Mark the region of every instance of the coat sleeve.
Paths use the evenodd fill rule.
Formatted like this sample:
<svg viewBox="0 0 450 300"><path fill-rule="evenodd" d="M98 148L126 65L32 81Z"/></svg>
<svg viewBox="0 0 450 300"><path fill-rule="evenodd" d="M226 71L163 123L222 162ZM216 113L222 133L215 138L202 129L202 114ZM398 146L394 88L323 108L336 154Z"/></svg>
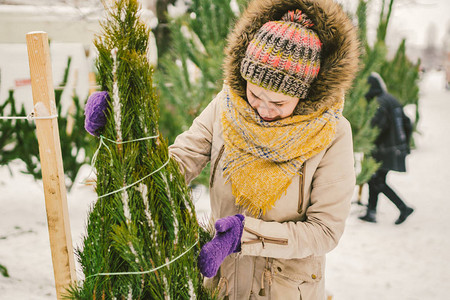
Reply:
<svg viewBox="0 0 450 300"><path fill-rule="evenodd" d="M183 173L188 184L197 177L205 166L210 160L213 131L213 125L216 119L218 104L218 95L202 112L193 122L190 128L185 132L179 135L171 146L169 146L169 155L178 162L180 169Z"/></svg>
<svg viewBox="0 0 450 300"><path fill-rule="evenodd" d="M303 258L313 255L323 255L335 248L344 230L345 222L349 212L351 200L355 185L355 180L352 139L350 125L348 121L344 119L338 127L337 135L331 146L326 151L313 176L309 207L307 208L305 221L292 222L269 222L246 216L241 248L243 255L260 256L286 259Z"/></svg>

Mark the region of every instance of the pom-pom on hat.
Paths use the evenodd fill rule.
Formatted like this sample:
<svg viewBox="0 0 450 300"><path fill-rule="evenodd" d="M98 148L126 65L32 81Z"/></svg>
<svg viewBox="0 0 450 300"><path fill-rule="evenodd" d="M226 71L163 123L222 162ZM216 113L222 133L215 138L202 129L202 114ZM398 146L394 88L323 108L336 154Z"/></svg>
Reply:
<svg viewBox="0 0 450 300"><path fill-rule="evenodd" d="M322 44L317 35L311 28L313 24L304 13L297 9L294 11L289 11L278 21L270 21L264 24L258 31L248 45L245 56L241 62L240 73L244 79L264 88L275 92L279 92L287 95L304 99L313 80L317 77L320 67L320 53Z"/></svg>

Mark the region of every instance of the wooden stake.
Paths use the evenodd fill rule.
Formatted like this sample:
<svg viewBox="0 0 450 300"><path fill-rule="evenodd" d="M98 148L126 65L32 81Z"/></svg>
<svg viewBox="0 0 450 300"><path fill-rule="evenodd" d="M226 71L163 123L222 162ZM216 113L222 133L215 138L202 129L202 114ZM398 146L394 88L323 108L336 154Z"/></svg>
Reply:
<svg viewBox="0 0 450 300"><path fill-rule="evenodd" d="M72 242L68 212L67 199L57 118L51 119L35 119L36 124L44 189L49 234L57 297L61 299L69 285L76 280L76 276ZM52 116L57 114L54 94L51 63L47 32L31 32L26 35L33 99L36 117Z"/></svg>

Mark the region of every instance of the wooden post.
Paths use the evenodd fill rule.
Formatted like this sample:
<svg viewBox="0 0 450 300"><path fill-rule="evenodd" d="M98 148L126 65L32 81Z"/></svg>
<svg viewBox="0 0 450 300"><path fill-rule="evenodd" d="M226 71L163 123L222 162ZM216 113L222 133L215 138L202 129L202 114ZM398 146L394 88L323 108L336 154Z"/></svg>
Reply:
<svg viewBox="0 0 450 300"><path fill-rule="evenodd" d="M58 123L56 118L50 119L35 119L36 123L45 199L50 243L54 273L57 298L61 299L69 285L76 280L76 275L71 234L69 220L66 191L62 160ZM26 35L34 107L36 116L41 117L57 115L54 93L51 64L47 32L31 32Z"/></svg>

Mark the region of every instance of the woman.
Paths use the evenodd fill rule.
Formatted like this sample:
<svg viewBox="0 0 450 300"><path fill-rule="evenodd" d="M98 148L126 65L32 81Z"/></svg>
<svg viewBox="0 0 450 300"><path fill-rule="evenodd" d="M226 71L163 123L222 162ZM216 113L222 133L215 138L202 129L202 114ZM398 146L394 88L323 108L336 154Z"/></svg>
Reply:
<svg viewBox="0 0 450 300"><path fill-rule="evenodd" d="M325 267L325 254L336 246L343 232L355 183L350 123L342 116L344 96L354 77L357 68L358 46L354 27L339 5L330 0L253 0L240 18L228 40L225 63L225 81L223 89L193 123L190 129L179 136L170 148L170 155L177 160L188 182L195 178L211 160L210 196L212 221L216 223L216 237L204 246L199 257L199 266L203 274L208 277L205 284L219 293L219 298L240 299L325 299L324 273Z"/></svg>

